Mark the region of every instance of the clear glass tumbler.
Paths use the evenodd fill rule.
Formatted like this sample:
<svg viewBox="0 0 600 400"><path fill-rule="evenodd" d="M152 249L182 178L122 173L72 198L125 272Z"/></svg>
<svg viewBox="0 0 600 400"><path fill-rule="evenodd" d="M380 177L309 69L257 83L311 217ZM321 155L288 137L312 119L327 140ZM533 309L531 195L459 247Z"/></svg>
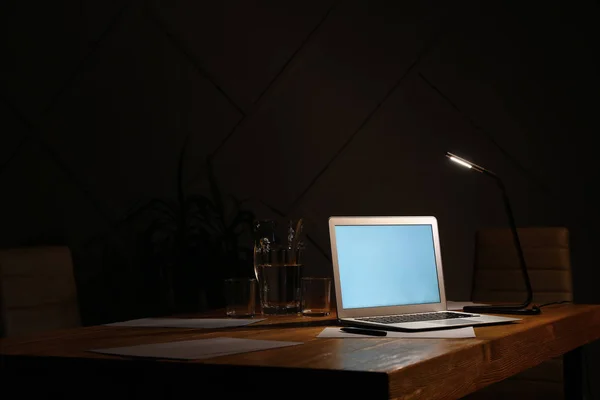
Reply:
<svg viewBox="0 0 600 400"><path fill-rule="evenodd" d="M232 278L225 280L225 289L226 311L227 316L234 317L252 317L255 315L256 303L256 293L257 283L255 278Z"/></svg>
<svg viewBox="0 0 600 400"><path fill-rule="evenodd" d="M302 297L302 314L308 316L325 316L330 314L331 290L331 278L306 277L302 279L301 287Z"/></svg>

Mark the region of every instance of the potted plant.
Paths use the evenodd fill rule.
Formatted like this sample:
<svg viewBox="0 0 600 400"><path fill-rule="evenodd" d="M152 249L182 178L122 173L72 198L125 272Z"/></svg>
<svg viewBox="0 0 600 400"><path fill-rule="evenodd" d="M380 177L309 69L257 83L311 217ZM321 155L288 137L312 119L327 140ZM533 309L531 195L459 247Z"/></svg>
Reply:
<svg viewBox="0 0 600 400"><path fill-rule="evenodd" d="M211 156L207 158L206 163L210 191L208 195L185 193L183 168L186 148L189 142L189 134L185 140L178 159L177 176L177 195L175 201L155 198L135 207L123 217L119 224L123 224L143 214L150 217L150 222L143 227L141 232L142 260L148 286L153 287L160 304L155 313L191 312L207 308L217 308L223 306L222 290L223 282L226 277L241 276L249 276L253 273L251 232L254 213L243 208L243 203L232 196L223 196L221 192L214 173ZM247 241L242 240L247 234Z"/></svg>

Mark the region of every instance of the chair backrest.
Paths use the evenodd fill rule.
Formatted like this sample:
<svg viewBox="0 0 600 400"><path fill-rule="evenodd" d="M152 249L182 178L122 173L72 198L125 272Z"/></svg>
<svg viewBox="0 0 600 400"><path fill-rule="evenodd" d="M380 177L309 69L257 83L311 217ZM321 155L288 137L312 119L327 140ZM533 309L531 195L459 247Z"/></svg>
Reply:
<svg viewBox="0 0 600 400"><path fill-rule="evenodd" d="M569 233L567 229L562 227L534 227L517 229L523 250L534 294L534 303L539 304L558 301L571 301L573 297L570 254L569 245ZM526 297L526 291L520 268L516 249L510 229L484 229L476 233L476 240L475 259L472 300L476 302L488 303L493 302L522 302Z"/></svg>
<svg viewBox="0 0 600 400"><path fill-rule="evenodd" d="M33 247L9 249L0 249L0 313L3 336L17 336L52 330L81 326L71 254L68 247L49 246L47 247Z"/></svg>
<svg viewBox="0 0 600 400"><path fill-rule="evenodd" d="M571 301L573 297L569 243L569 233L566 228L558 227L518 228L519 238L522 246L534 294L533 298L535 305L558 301ZM473 302L488 303L497 303L501 302L520 303L526 298L526 291L511 230L507 229L484 229L476 233L475 264L472 297ZM541 398L549 400L564 399L562 356L545 362L512 377L487 387L466 397L470 400L484 399L525 398Z"/></svg>

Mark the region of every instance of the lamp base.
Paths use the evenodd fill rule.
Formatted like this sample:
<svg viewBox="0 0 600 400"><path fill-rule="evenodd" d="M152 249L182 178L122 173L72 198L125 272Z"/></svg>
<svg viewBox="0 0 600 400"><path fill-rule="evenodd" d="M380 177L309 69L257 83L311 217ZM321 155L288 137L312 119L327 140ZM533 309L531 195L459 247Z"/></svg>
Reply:
<svg viewBox="0 0 600 400"><path fill-rule="evenodd" d="M467 306L463 307L463 312L476 313L483 313L500 314L523 315L537 315L541 314L541 309L535 305L531 308L520 308L516 306L513 308L509 306L495 306L491 305L489 306Z"/></svg>

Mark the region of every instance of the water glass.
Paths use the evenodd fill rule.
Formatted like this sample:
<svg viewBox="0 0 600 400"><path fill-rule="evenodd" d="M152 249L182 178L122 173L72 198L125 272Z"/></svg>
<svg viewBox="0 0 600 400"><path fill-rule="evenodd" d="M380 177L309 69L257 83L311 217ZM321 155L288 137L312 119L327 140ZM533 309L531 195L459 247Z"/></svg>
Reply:
<svg viewBox="0 0 600 400"><path fill-rule="evenodd" d="M308 316L325 316L330 314L331 286L331 278L304 277L302 280L301 286L302 290L302 314Z"/></svg>
<svg viewBox="0 0 600 400"><path fill-rule="evenodd" d="M256 291L257 283L255 278L232 278L225 280L225 289L226 311L227 316L232 317L252 317L255 315L256 301Z"/></svg>

